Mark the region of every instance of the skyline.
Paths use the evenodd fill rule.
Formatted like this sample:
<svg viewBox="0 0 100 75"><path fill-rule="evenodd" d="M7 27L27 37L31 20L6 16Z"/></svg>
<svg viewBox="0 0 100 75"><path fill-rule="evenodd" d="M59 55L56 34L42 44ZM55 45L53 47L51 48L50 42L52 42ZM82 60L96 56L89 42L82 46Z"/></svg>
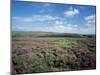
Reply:
<svg viewBox="0 0 100 75"><path fill-rule="evenodd" d="M67 33L71 33L86 34L95 34L96 20L95 22L96 18L96 7L94 6L80 5L66 4L54 3L32 2L26 2L16 1L12 1L12 31L34 31L51 32Z"/></svg>

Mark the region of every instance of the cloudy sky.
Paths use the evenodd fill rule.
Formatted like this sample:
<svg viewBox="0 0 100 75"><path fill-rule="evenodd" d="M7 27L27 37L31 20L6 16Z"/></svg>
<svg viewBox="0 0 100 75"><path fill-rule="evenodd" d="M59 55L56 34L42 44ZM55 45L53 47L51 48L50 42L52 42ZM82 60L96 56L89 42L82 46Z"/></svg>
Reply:
<svg viewBox="0 0 100 75"><path fill-rule="evenodd" d="M67 33L71 33L88 34L95 34L95 21L96 13L95 9L96 10L95 6L89 6L75 5L61 4L47 3L31 2L27 2L13 1L12 4L12 31L39 31L52 32Z"/></svg>

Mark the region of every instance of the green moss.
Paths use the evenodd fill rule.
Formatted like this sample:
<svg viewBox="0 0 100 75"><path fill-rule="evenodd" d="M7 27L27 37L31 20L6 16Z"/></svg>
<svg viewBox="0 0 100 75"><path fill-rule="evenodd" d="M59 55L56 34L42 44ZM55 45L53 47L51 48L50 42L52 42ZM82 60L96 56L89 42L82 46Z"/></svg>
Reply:
<svg viewBox="0 0 100 75"><path fill-rule="evenodd" d="M53 45L63 47L76 45L77 44L77 40L67 39L69 40L64 40L56 42L49 42L49 45Z"/></svg>

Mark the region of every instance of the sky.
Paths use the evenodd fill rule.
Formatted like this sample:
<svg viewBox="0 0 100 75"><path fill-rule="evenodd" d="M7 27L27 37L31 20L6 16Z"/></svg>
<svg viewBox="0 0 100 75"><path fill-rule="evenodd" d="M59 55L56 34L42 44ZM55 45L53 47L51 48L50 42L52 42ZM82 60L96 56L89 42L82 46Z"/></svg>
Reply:
<svg viewBox="0 0 100 75"><path fill-rule="evenodd" d="M13 0L12 3L12 31L34 31L51 32L68 33L86 34L95 34L95 30L96 22L95 20L96 16L96 7L94 6L79 5L67 4L51 3L34 2L29 2L17 1Z"/></svg>

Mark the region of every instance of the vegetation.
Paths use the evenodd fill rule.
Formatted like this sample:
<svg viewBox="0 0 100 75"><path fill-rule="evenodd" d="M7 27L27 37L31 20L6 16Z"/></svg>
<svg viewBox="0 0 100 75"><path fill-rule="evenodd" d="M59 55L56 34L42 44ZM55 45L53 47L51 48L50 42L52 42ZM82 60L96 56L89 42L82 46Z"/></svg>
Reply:
<svg viewBox="0 0 100 75"><path fill-rule="evenodd" d="M48 33L40 34L42 33L36 34L35 32L33 33L26 33L28 34L20 33L16 33L18 32L14 33L13 32L12 41L12 68L13 68L12 72L15 74L31 73L48 72L62 71L77 70L95 69L96 67L96 50L95 37L91 37L87 38L88 37L81 38L77 38L72 37L74 38L66 37L58 37L60 38L54 37L40 37L40 35L45 35ZM20 34L20 36L18 35Z"/></svg>
<svg viewBox="0 0 100 75"><path fill-rule="evenodd" d="M72 46L77 44L77 40L67 39L64 40L55 42L51 42L48 44L53 45L60 46L61 47Z"/></svg>

